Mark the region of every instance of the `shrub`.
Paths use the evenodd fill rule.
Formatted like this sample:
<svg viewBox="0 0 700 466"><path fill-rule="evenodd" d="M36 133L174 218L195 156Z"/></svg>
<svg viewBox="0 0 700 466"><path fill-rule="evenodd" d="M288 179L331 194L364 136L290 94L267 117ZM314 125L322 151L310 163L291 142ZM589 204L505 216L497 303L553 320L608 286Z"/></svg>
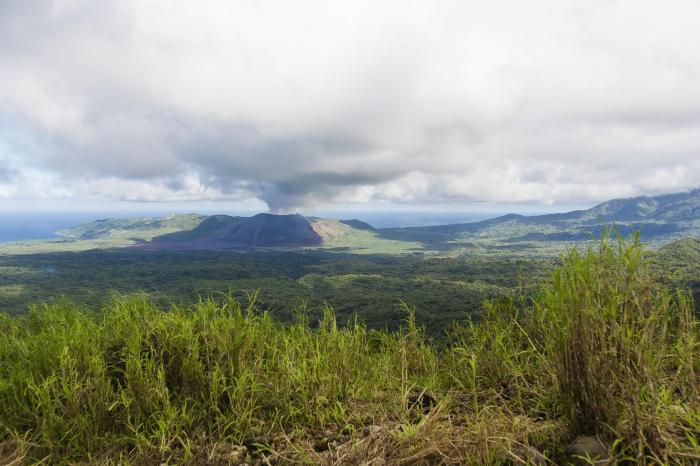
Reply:
<svg viewBox="0 0 700 466"><path fill-rule="evenodd" d="M555 271L534 306L532 328L538 329L536 336L555 369L563 408L574 432L581 434L597 432L610 438L621 440L626 454L638 460L648 456L664 460L679 460L683 457L678 445L688 440L685 433L698 431L698 424L679 421L673 412L698 412L698 327L694 319L691 299L685 291L673 292L654 281L638 237L625 241L604 236L596 251L590 248L583 252L574 249L564 257L562 266Z"/></svg>

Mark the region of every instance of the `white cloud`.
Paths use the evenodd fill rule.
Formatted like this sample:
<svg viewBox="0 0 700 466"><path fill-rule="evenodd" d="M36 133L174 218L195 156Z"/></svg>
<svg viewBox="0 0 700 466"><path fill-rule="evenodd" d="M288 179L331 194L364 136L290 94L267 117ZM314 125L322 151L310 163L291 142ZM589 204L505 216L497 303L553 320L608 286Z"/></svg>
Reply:
<svg viewBox="0 0 700 466"><path fill-rule="evenodd" d="M232 2L217 0L195 2L143 1L104 2L7 0L0 5L0 67L4 76L0 94L0 137L7 162L19 173L0 193L5 199L19 196L146 200L196 200L261 198L276 210L329 202L577 202L695 187L700 177L700 44L700 4L691 0L658 3L650 0L521 2L516 0L487 2L369 1Z"/></svg>

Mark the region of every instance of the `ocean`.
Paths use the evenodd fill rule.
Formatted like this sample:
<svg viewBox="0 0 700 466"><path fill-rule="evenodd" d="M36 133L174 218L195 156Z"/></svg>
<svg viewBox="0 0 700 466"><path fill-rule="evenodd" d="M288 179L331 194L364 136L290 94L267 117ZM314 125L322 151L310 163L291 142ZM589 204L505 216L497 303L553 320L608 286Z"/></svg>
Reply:
<svg viewBox="0 0 700 466"><path fill-rule="evenodd" d="M57 236L56 231L93 220L95 213L81 212L12 212L6 211L0 213L0 242L4 242L24 240L53 238Z"/></svg>

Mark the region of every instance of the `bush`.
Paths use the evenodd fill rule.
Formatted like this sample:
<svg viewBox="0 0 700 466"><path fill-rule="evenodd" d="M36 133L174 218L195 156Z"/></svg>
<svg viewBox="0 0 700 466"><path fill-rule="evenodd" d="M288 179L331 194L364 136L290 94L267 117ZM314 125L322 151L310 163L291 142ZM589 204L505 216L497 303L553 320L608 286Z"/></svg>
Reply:
<svg viewBox="0 0 700 466"><path fill-rule="evenodd" d="M622 439L626 454L638 459L648 456L669 460L686 437L685 428L698 433L699 424L678 422L672 412L698 412L698 327L693 318L692 300L685 291L672 292L654 281L638 237L628 242L604 236L597 251L590 249L582 253L574 249L567 255L534 305L534 318L538 327L537 336L555 369L563 408L575 433L598 432L612 439Z"/></svg>

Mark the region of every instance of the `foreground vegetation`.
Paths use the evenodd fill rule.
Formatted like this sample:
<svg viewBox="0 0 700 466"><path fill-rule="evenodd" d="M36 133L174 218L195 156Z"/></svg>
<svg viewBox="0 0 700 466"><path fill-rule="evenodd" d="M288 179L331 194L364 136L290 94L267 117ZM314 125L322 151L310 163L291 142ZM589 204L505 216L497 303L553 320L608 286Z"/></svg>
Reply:
<svg viewBox="0 0 700 466"><path fill-rule="evenodd" d="M696 464L700 459L700 333L689 294L657 282L638 242L615 242L605 238L597 250L570 251L534 300L508 298L485 303L480 321L454 327L447 347L428 344L407 307L405 324L398 332L372 331L359 322L339 327L330 308L316 325L301 306L292 325L283 325L259 310L254 295L242 305L231 294L163 312L145 298L115 300L101 316L68 303L36 306L26 315L0 318L0 463L63 463L322 464L560 464L576 460L565 448L578 434L597 435L615 463Z"/></svg>

